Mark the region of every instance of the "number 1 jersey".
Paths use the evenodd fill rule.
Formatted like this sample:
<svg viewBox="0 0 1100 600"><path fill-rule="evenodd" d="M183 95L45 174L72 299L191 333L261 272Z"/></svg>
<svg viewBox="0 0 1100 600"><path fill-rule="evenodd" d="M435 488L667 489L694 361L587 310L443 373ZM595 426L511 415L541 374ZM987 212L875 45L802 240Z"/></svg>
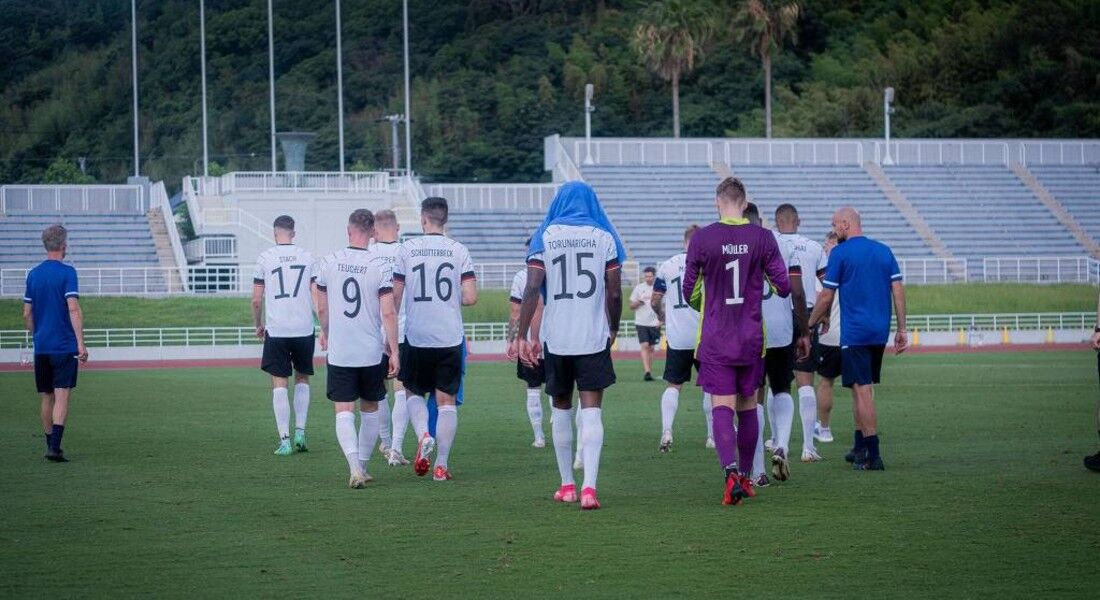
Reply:
<svg viewBox="0 0 1100 600"><path fill-rule="evenodd" d="M313 335L314 326L310 284L314 277L312 258L309 252L293 244L278 244L260 254L254 274L254 284L264 286L265 327L270 337L281 338L303 337Z"/></svg>
<svg viewBox="0 0 1100 600"><path fill-rule="evenodd" d="M620 268L616 245L612 236L607 231L590 226L552 225L543 230L543 251L528 257L528 265L545 270L545 306L540 334L549 351L555 355L574 356L600 353L606 348L610 335L606 307L606 292L605 273Z"/></svg>
<svg viewBox="0 0 1100 600"><path fill-rule="evenodd" d="M411 346L419 348L448 348L461 345L465 339L462 315L462 282L476 280L473 264L468 251L464 245L440 234L427 234L402 242L394 267L394 280L404 282L403 303L406 316L405 338Z"/></svg>

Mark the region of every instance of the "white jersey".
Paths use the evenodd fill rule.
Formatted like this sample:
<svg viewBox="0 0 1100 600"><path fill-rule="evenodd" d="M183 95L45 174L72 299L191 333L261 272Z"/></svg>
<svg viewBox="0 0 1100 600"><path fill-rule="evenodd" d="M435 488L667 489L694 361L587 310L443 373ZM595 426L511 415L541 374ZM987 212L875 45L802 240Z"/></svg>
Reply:
<svg viewBox="0 0 1100 600"><path fill-rule="evenodd" d="M819 274L823 275L827 265L827 256L821 244L798 233L786 234L777 234L777 239L785 241L792 246L797 260L797 264L801 266L802 272L803 286L805 293L807 309L812 308L816 300L816 294L821 285L817 282Z"/></svg>
<svg viewBox="0 0 1100 600"><path fill-rule="evenodd" d="M550 352L557 355L574 356L600 353L607 347L610 335L606 307L606 293L605 272L620 268L616 245L610 233L599 228L588 226L552 225L545 229L542 238L544 251L530 256L527 264L545 270L545 304L541 332L542 338Z"/></svg>
<svg viewBox="0 0 1100 600"><path fill-rule="evenodd" d="M783 298L778 296L770 284L765 280L764 289L764 297L762 310L766 334L766 348L777 348L789 346L793 343L794 335L793 306L790 296ZM787 268L788 274L800 272L800 266L792 243L776 234L776 240L782 257Z"/></svg>
<svg viewBox="0 0 1100 600"><path fill-rule="evenodd" d="M841 301L839 291L836 291L830 311L830 315L829 328L827 332L819 336L819 343L826 346L839 347L840 343L841 320L840 311L840 303Z"/></svg>
<svg viewBox="0 0 1100 600"><path fill-rule="evenodd" d="M314 278L314 266L310 252L292 244L278 244L260 254L254 273L254 284L264 286L265 326L270 337L285 338L310 336L315 333L310 283Z"/></svg>
<svg viewBox="0 0 1100 600"><path fill-rule="evenodd" d="M636 302L642 302L641 306L634 310L635 318L635 322L636 326L657 327L660 325L659 319L650 302L654 288L652 284L648 284L643 281L638 284L631 293L630 299L631 303Z"/></svg>
<svg viewBox="0 0 1100 600"><path fill-rule="evenodd" d="M366 249L349 247L338 251L322 260L317 267L317 284L319 289L326 293L328 306L328 364L343 367L366 367L380 364L385 350L383 342L380 297L392 293L392 276L390 266L384 258Z"/></svg>
<svg viewBox="0 0 1100 600"><path fill-rule="evenodd" d="M517 304L522 304L528 279L527 274L527 268L518 270L514 277L510 293L510 302ZM540 342L543 337L540 331ZM527 339L530 340L530 330Z"/></svg>
<svg viewBox="0 0 1100 600"><path fill-rule="evenodd" d="M462 316L462 282L475 280L474 268L468 251L464 245L441 234L429 234L410 239L401 244L394 270L394 278L405 283L402 302L407 316L406 339L410 345L420 348L447 348L461 345L465 339Z"/></svg>
<svg viewBox="0 0 1100 600"><path fill-rule="evenodd" d="M392 272L397 259L400 247L399 242L376 242L370 245L371 252L382 257L387 263ZM398 342L405 342L406 313L403 306L398 308ZM385 333L383 330L383 339L385 339Z"/></svg>
<svg viewBox="0 0 1100 600"><path fill-rule="evenodd" d="M663 300L668 347L677 350L694 350L697 339L699 323L699 313L691 308L683 294L683 277L686 261L686 253L679 253L663 263L658 267L654 290L664 292Z"/></svg>

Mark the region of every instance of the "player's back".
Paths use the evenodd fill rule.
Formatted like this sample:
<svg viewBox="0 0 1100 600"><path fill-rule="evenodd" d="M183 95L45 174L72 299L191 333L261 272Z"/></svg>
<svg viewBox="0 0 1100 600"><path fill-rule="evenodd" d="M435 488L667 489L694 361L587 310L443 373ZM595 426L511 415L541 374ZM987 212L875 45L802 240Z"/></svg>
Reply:
<svg viewBox="0 0 1100 600"><path fill-rule="evenodd" d="M392 272L395 266L399 256L401 244L397 241L389 242L380 242L376 241L370 245L370 251L382 259ZM398 313L398 332L399 342L404 341L404 335L406 324L406 312L403 306L397 307Z"/></svg>
<svg viewBox="0 0 1100 600"><path fill-rule="evenodd" d="M780 296L789 294L789 282L776 240L770 231L752 224L730 224L718 222L699 230L692 239L688 253L684 287L685 296L697 291L696 279L701 274L705 290L703 296L701 337L697 355L700 361L734 365L751 363L762 355L764 343L762 310L765 276L776 285Z"/></svg>
<svg viewBox="0 0 1100 600"><path fill-rule="evenodd" d="M405 335L409 344L423 348L440 348L460 346L464 339L462 312L462 282L475 279L474 267L467 249L461 243L440 234L429 234L402 242L394 272L394 278L404 281L405 289L402 302L407 318Z"/></svg>
<svg viewBox="0 0 1100 600"><path fill-rule="evenodd" d="M778 348L788 346L792 343L794 337L793 308L790 296L780 297L765 276L763 291L763 299L762 310L766 331L766 348ZM774 234L783 261L789 275L801 271L798 255L795 245L795 241L781 234Z"/></svg>
<svg viewBox="0 0 1100 600"><path fill-rule="evenodd" d="M311 336L314 332L313 309L309 283L315 278L313 259L310 252L293 244L278 244L261 253L258 258L253 283L264 285L265 313L265 327L270 337L285 338Z"/></svg>
<svg viewBox="0 0 1100 600"><path fill-rule="evenodd" d="M685 251L673 256L658 267L654 289L665 294L662 300L664 305L667 342L670 348L681 350L694 349L698 332L699 314L688 303L683 291L683 278L687 255Z"/></svg>
<svg viewBox="0 0 1100 600"><path fill-rule="evenodd" d="M609 325L606 310L606 293L605 272L619 268L617 248L613 237L606 231L597 227L554 224L546 228L542 236L543 251L529 257L529 265L545 270L545 304L541 332L543 339L551 353L570 356L593 354L604 351L609 339Z"/></svg>
<svg viewBox="0 0 1100 600"><path fill-rule="evenodd" d="M365 249L349 247L338 251L322 260L318 267L317 286L327 294L329 327L328 338L328 363L334 365L348 367L372 366L379 363L384 349L381 328L380 296L393 290L390 267L383 258Z"/></svg>
<svg viewBox="0 0 1100 600"><path fill-rule="evenodd" d="M806 302L808 309L814 305L818 288L817 278L823 275L827 262L827 257L821 244L816 241L798 233L788 234L776 234L779 240L787 243L792 247L796 263L801 266L803 287L806 295Z"/></svg>

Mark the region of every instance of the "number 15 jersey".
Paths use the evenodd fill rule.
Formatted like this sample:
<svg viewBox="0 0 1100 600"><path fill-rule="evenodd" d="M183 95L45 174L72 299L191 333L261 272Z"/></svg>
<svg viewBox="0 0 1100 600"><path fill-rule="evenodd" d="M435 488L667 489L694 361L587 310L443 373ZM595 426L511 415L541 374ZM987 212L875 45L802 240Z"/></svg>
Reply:
<svg viewBox="0 0 1100 600"><path fill-rule="evenodd" d="M393 276L395 281L403 281L405 286L402 299L406 316L406 340L411 346L419 348L449 348L461 345L465 339L462 315L462 282L476 280L474 267L467 248L462 244L440 234L427 234L403 242L399 250Z"/></svg>
<svg viewBox="0 0 1100 600"><path fill-rule="evenodd" d="M545 270L545 305L541 330L541 336L551 354L567 356L589 355L601 352L606 348L610 335L606 307L605 273L620 268L615 240L607 231L589 226L552 225L543 230L543 251L528 257L528 266Z"/></svg>

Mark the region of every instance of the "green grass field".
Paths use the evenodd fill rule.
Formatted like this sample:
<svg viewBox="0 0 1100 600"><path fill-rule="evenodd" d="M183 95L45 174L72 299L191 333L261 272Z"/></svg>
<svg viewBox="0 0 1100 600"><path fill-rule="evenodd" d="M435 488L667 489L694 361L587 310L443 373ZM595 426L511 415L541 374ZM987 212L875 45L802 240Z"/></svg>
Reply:
<svg viewBox="0 0 1100 600"><path fill-rule="evenodd" d="M1007 313L1022 312L1068 312L1091 311L1096 307L1096 288L1088 285L959 284L932 286L908 286L909 314ZM250 299L243 297L182 297L159 299L100 297L82 298L87 328L176 327L199 326L251 326ZM463 309L466 322L506 322L509 314L508 292L503 290L481 290L479 304ZM0 300L0 329L22 329L20 300ZM633 318L628 306L629 289L624 294L624 318Z"/></svg>
<svg viewBox="0 0 1100 600"><path fill-rule="evenodd" d="M720 506L720 475L713 452L706 450L697 388L683 394L673 454L658 455L660 385L641 383L638 363L618 362L620 383L610 389L605 408L606 441L599 484L604 510L587 513L548 500L558 481L551 449L532 450L521 387L510 364L472 364L452 467L457 479L441 484L377 464L371 469L377 480L366 490L346 490L346 465L334 439L332 411L318 382L310 420L311 453L274 458L274 432L266 378L256 369L84 372L64 441L72 463L45 463L31 374L0 374L8 416L1 421L0 597L410 597L437 594L449 597L694 597L736 594L753 597L1008 597L1049 596L1095 597L1100 581L1095 559L1100 545L1099 475L1082 469L1081 457L1097 448L1092 413L1097 394L1092 352L1025 353L889 357L878 396L886 472L853 473L842 460L851 410L842 395L833 420L838 442L820 446L826 463L794 466L791 482L770 487L743 507Z"/></svg>

